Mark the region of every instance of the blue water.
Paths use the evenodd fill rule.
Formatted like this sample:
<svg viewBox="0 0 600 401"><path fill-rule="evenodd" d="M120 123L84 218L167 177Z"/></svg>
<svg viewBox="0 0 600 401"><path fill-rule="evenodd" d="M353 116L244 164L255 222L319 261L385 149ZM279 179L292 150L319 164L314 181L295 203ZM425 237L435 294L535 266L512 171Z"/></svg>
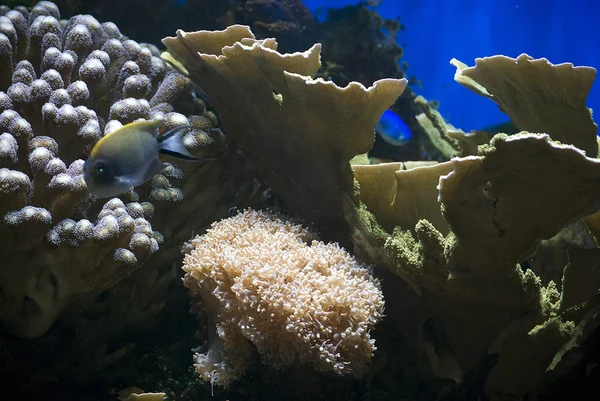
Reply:
<svg viewBox="0 0 600 401"><path fill-rule="evenodd" d="M452 124L465 130L476 129L507 120L493 102L477 95L453 81L455 68L448 63L453 57L469 65L474 65L474 58L502 54L513 57L525 52L536 59L544 57L554 64L568 62L600 68L600 30L593 28L600 20L600 2L592 0L437 0L382 0L377 9L382 16L394 19L398 17L407 29L397 36L405 51L402 60L408 62L407 76L417 76L422 84L422 90L415 86L415 91L430 100L439 100L441 105L439 110ZM320 7L340 7L358 2L349 0L304 0L305 4L313 11ZM600 85L596 81L588 98L588 106L600 113Z"/></svg>
<svg viewBox="0 0 600 401"><path fill-rule="evenodd" d="M409 128L399 115L391 110L386 110L382 115L375 127L375 131L387 142L395 146L402 146L412 140L413 136Z"/></svg>

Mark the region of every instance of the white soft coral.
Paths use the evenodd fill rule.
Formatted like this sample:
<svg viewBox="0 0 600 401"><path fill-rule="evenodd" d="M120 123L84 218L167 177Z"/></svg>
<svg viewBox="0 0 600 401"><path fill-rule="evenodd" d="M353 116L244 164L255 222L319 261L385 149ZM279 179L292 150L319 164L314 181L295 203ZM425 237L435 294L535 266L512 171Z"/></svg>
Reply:
<svg viewBox="0 0 600 401"><path fill-rule="evenodd" d="M209 317L209 336L217 334L217 338L208 338L209 352L196 355L196 368L203 379L214 384L223 385L243 375L247 369L253 344L264 362L273 367L281 367L299 361L312 363L315 368L331 370L339 374L351 374L359 376L366 368L376 348L369 331L381 317L384 304L379 282L371 276L369 268L359 263L337 244L327 244L317 241L314 233L279 214L253 211L247 211L214 224L205 235L197 237L192 241L193 249L186 255L183 268L186 272L184 283L191 293L202 297L201 308Z"/></svg>

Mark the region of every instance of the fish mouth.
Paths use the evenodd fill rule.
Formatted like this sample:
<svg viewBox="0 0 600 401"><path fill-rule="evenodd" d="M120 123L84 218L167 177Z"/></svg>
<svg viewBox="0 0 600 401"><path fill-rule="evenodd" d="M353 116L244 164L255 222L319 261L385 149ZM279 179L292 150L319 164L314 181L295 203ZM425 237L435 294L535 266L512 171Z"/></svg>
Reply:
<svg viewBox="0 0 600 401"><path fill-rule="evenodd" d="M89 192L93 191L92 190L93 185L92 182L92 178L88 171L87 172L84 168L83 177L83 179Z"/></svg>

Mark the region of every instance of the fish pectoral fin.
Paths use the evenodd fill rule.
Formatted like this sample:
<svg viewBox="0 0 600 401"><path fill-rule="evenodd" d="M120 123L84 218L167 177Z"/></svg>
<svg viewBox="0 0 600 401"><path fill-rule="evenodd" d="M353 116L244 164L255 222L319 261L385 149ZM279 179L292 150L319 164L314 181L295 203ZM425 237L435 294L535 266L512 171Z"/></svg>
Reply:
<svg viewBox="0 0 600 401"><path fill-rule="evenodd" d="M150 164L146 170L141 169L139 173L121 176L118 178L119 184L124 185L131 187L136 187L142 184L151 179L162 171L167 166L156 157Z"/></svg>
<svg viewBox="0 0 600 401"><path fill-rule="evenodd" d="M143 181L141 182L151 179L156 175L162 172L167 166L166 164L161 161L157 156L152 162L143 176L139 178Z"/></svg>
<svg viewBox="0 0 600 401"><path fill-rule="evenodd" d="M119 186L124 186L133 187L137 184L135 184L135 180L131 177L124 176L120 177L118 179Z"/></svg>

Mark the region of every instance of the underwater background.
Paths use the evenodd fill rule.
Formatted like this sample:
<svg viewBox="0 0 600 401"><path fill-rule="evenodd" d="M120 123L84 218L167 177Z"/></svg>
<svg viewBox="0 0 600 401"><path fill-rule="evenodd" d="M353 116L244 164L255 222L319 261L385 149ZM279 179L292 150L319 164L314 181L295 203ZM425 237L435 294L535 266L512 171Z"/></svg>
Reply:
<svg viewBox="0 0 600 401"><path fill-rule="evenodd" d="M600 61L600 40L594 28L596 19L600 12L597 3L590 0L579 1L557 0L541 3L533 0L513 1L492 0L483 2L472 0L448 0L439 2L426 0L404 1L381 1L371 2L377 5L376 9L384 18L399 19L406 29L399 33L398 40L404 50L402 60L408 63L407 73L418 77L421 82L418 92L429 99L437 99L440 103L440 110L452 124L468 130L479 129L502 122L505 117L497 108L480 98L453 84L452 75L453 68L449 62L453 57L466 62L476 58L500 54L515 57L524 52L535 58L546 58L553 63L571 62L577 65L597 66ZM321 16L327 15L319 9L330 7L339 7L358 3L350 0L333 0L329 1L305 0L306 6ZM594 110L600 108L600 90L597 84L592 87L588 100L588 106Z"/></svg>
<svg viewBox="0 0 600 401"><path fill-rule="evenodd" d="M17 1L0 2L0 384L7 400L340 400L473 401L592 400L600 395L600 144L593 111L600 106L596 77L600 45L594 26L600 10L593 2L474 1L142 0Z"/></svg>

